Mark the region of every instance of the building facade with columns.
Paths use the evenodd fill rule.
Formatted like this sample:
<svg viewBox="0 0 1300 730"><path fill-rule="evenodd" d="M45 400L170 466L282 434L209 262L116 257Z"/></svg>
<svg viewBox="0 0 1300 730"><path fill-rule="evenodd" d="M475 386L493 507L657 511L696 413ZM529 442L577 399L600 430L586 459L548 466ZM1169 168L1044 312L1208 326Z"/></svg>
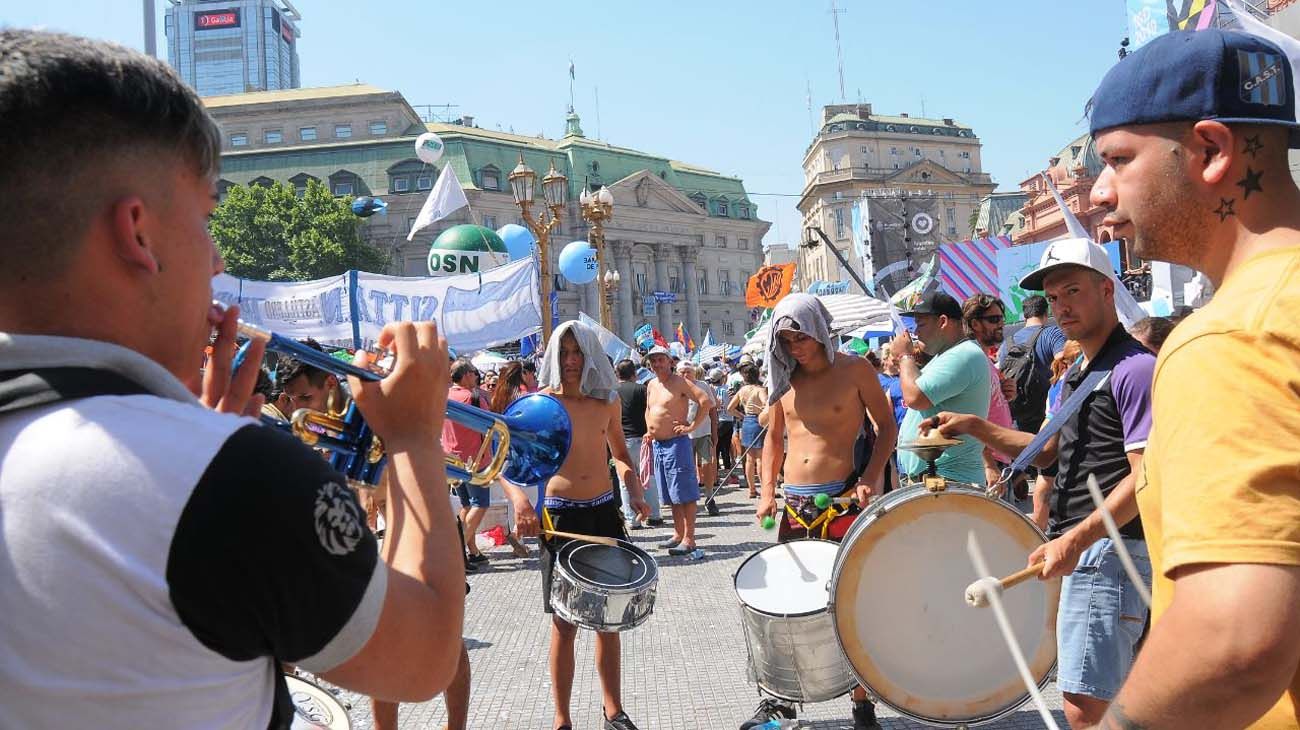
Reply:
<svg viewBox="0 0 1300 730"><path fill-rule="evenodd" d="M558 253L569 241L586 239L589 227L579 214L578 193L607 186L614 197L613 218L604 224L606 263L619 271L620 283L609 291L613 330L629 343L637 326L648 321L670 339L678 323L684 323L697 345L711 329L715 341L739 344L752 324L744 300L744 283L763 261L762 240L771 223L761 220L740 179L682 162L585 137L578 114L569 113L564 137L556 139L479 128L469 116L452 123L426 123L398 92L360 84L212 97L203 100L223 129L223 150L219 194L232 185L287 183L301 189L312 179L327 185L336 196L378 196L388 204L387 213L366 219L361 231L372 244L389 254L389 274L425 276L430 243L446 228L469 221L495 229L507 223L524 223L506 178L521 158L540 178L553 167L569 179L569 202L550 240L551 270L558 273ZM410 243L405 237L440 172L449 166L463 186L470 206L418 233ZM561 320L572 319L581 311L599 319L600 285L573 285L557 273L554 278ZM433 166L414 157L414 140L426 130L438 134L445 144L444 156Z"/></svg>
<svg viewBox="0 0 1300 730"><path fill-rule="evenodd" d="M862 260L854 254L852 234L852 206L857 200L867 199L872 230L871 260L875 271L906 260L919 265L938 244L967 239L972 232L971 220L981 200L997 187L989 175L981 170L981 145L973 130L949 118L935 119L875 114L870 104L842 104L823 107L823 125L807 148L803 161L805 184L798 206L805 227L818 225L859 275L863 272ZM835 255L820 245L803 250L798 280L805 288L814 281L849 281ZM905 268L883 280L891 292L911 277Z"/></svg>

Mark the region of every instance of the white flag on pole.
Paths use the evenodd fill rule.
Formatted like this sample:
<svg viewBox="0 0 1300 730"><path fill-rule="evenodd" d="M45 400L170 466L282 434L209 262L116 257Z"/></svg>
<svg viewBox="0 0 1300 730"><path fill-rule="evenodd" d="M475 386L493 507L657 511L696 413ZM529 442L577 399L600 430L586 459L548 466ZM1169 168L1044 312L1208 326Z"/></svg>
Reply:
<svg viewBox="0 0 1300 730"><path fill-rule="evenodd" d="M456 175L450 165L444 167L416 219L406 240L411 241L417 232L448 216L463 207L468 206L468 201Z"/></svg>

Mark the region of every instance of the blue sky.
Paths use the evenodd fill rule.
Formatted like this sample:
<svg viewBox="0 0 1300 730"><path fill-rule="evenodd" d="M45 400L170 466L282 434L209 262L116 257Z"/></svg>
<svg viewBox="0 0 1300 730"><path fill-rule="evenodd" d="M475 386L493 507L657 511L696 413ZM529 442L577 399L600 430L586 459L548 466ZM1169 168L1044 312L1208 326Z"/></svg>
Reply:
<svg viewBox="0 0 1300 730"><path fill-rule="evenodd" d="M409 0L362 3L333 0L294 0L303 17L299 49L304 87L361 81L401 91L412 104L456 104L453 114L472 114L480 127L559 136L569 95L568 63L574 61L576 106L588 135L742 177L763 218L774 222L765 242L797 240L799 216L794 206L803 183L800 161L811 138L806 85L811 84L814 115L819 119L821 104L841 103L829 0L737 2L517 2L513 0L449 3ZM1081 116L1085 100L1115 59L1119 41L1126 33L1123 1L959 0L898 1L838 0L847 101L866 101L878 112L948 117L973 127L983 143L984 168L1003 189L1017 189L1019 181L1045 167L1046 159L1087 128ZM144 48L139 0L62 0L56 3L4 2L0 25L48 27ZM167 0L159 0L158 48L165 59L161 14Z"/></svg>

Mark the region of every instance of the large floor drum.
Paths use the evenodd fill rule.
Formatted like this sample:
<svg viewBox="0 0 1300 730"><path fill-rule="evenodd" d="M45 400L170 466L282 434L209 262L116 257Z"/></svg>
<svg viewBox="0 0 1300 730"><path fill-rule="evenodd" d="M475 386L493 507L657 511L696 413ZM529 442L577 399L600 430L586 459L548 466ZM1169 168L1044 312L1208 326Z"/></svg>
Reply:
<svg viewBox="0 0 1300 730"><path fill-rule="evenodd" d="M836 636L856 677L884 702L906 716L931 725L951 727L989 722L1020 707L1030 698L990 608L972 608L964 599L965 588L977 578L967 552L967 534L973 530L993 572L1003 576L1025 567L1027 556L1046 539L1030 520L1007 503L986 497L982 489L949 484L946 491L930 492L920 487L893 492L876 502L855 522L843 541L832 576L830 603ZM1056 616L1061 582L1031 580L1005 592L1002 599L1031 672L1040 687L1045 686L1056 661Z"/></svg>

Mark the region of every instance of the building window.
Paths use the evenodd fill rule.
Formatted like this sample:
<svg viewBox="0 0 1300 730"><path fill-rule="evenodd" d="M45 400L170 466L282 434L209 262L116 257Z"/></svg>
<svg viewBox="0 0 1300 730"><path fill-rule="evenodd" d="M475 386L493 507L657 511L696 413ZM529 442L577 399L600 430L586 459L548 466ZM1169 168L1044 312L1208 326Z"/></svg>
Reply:
<svg viewBox="0 0 1300 730"><path fill-rule="evenodd" d="M739 218L747 220L750 218L750 209L747 205L743 205L739 207Z"/></svg>
<svg viewBox="0 0 1300 730"><path fill-rule="evenodd" d="M415 217L408 217L406 221L406 227L408 231L413 228L416 222L417 218Z"/></svg>
<svg viewBox="0 0 1300 730"><path fill-rule="evenodd" d="M354 183L350 181L338 181L333 184L333 195L338 196L346 196L354 194Z"/></svg>
<svg viewBox="0 0 1300 730"><path fill-rule="evenodd" d="M721 217L729 217L729 211L728 204L726 200L719 200L717 206L717 215Z"/></svg>
<svg viewBox="0 0 1300 730"><path fill-rule="evenodd" d="M727 240L725 235L716 235L715 238L715 245L719 248L727 248Z"/></svg>
<svg viewBox="0 0 1300 730"><path fill-rule="evenodd" d="M701 268L697 280L697 293L700 295L707 295L709 292L709 280L707 274L707 270Z"/></svg>
<svg viewBox="0 0 1300 730"><path fill-rule="evenodd" d="M898 151L897 147L891 146L890 148L890 152L891 156L896 156L898 155Z"/></svg>
<svg viewBox="0 0 1300 730"><path fill-rule="evenodd" d="M674 293L682 293L682 284L678 268L674 266L668 266L669 280L669 290Z"/></svg>
<svg viewBox="0 0 1300 730"><path fill-rule="evenodd" d="M648 278L646 272L636 272L635 275L636 288L640 294L646 294L648 291Z"/></svg>
<svg viewBox="0 0 1300 730"><path fill-rule="evenodd" d="M495 230L497 227L497 220L496 216L492 215L484 215L482 219L482 225L487 228Z"/></svg>
<svg viewBox="0 0 1300 730"><path fill-rule="evenodd" d="M553 291L563 291L567 290L567 279L560 274L556 273L557 274L552 274L553 278Z"/></svg>
<svg viewBox="0 0 1300 730"><path fill-rule="evenodd" d="M739 238L737 248L743 250L748 250L749 246L749 241L745 238Z"/></svg>
<svg viewBox="0 0 1300 730"><path fill-rule="evenodd" d="M490 166L483 169L480 173L480 186L485 190L497 191L500 190L500 177L499 172L494 166Z"/></svg>
<svg viewBox="0 0 1300 730"><path fill-rule="evenodd" d="M230 147L240 147L248 145L248 138L247 134L240 133L242 134L234 134L230 135Z"/></svg>
<svg viewBox="0 0 1300 730"><path fill-rule="evenodd" d="M919 148L914 148L914 156L917 157L921 157L922 155L922 150Z"/></svg>
<svg viewBox="0 0 1300 730"><path fill-rule="evenodd" d="M283 135L281 130L275 129L277 130L266 130L264 133L264 142L267 144L279 144L283 142Z"/></svg>
<svg viewBox="0 0 1300 730"><path fill-rule="evenodd" d="M404 177L396 177L392 178L392 183L391 188L394 193L406 193L410 191L410 178L402 176Z"/></svg>
<svg viewBox="0 0 1300 730"><path fill-rule="evenodd" d="M369 133L373 136L381 136L387 134L387 125L385 121L373 121L369 123Z"/></svg>
<svg viewBox="0 0 1300 730"><path fill-rule="evenodd" d="M310 182L318 179L305 173L300 173L289 179L290 184L294 187L295 193L298 197L303 197Z"/></svg>
<svg viewBox="0 0 1300 730"><path fill-rule="evenodd" d="M841 207L835 207L834 212L836 235L836 239L842 239L846 237L846 229L844 217L844 209Z"/></svg>
<svg viewBox="0 0 1300 730"><path fill-rule="evenodd" d="M690 199L696 203L701 209L707 209L707 200L704 195L698 193L691 196L690 195Z"/></svg>
<svg viewBox="0 0 1300 730"><path fill-rule="evenodd" d="M736 331L735 324L733 321L727 320L722 322L722 327L724 336L734 336Z"/></svg>
<svg viewBox="0 0 1300 730"><path fill-rule="evenodd" d="M334 130L334 137L338 139L349 139L352 135L352 128L350 124L336 124Z"/></svg>
<svg viewBox="0 0 1300 730"><path fill-rule="evenodd" d="M727 296L731 296L731 283L729 277L729 271L725 270L719 270L718 274L719 292L720 295Z"/></svg>
<svg viewBox="0 0 1300 730"><path fill-rule="evenodd" d="M317 128L314 126L310 126L306 127L301 127L299 130L300 141L316 141L318 138Z"/></svg>
<svg viewBox="0 0 1300 730"><path fill-rule="evenodd" d="M416 184L417 190L422 191L430 190L432 187L432 176L428 175L421 175L416 178Z"/></svg>

